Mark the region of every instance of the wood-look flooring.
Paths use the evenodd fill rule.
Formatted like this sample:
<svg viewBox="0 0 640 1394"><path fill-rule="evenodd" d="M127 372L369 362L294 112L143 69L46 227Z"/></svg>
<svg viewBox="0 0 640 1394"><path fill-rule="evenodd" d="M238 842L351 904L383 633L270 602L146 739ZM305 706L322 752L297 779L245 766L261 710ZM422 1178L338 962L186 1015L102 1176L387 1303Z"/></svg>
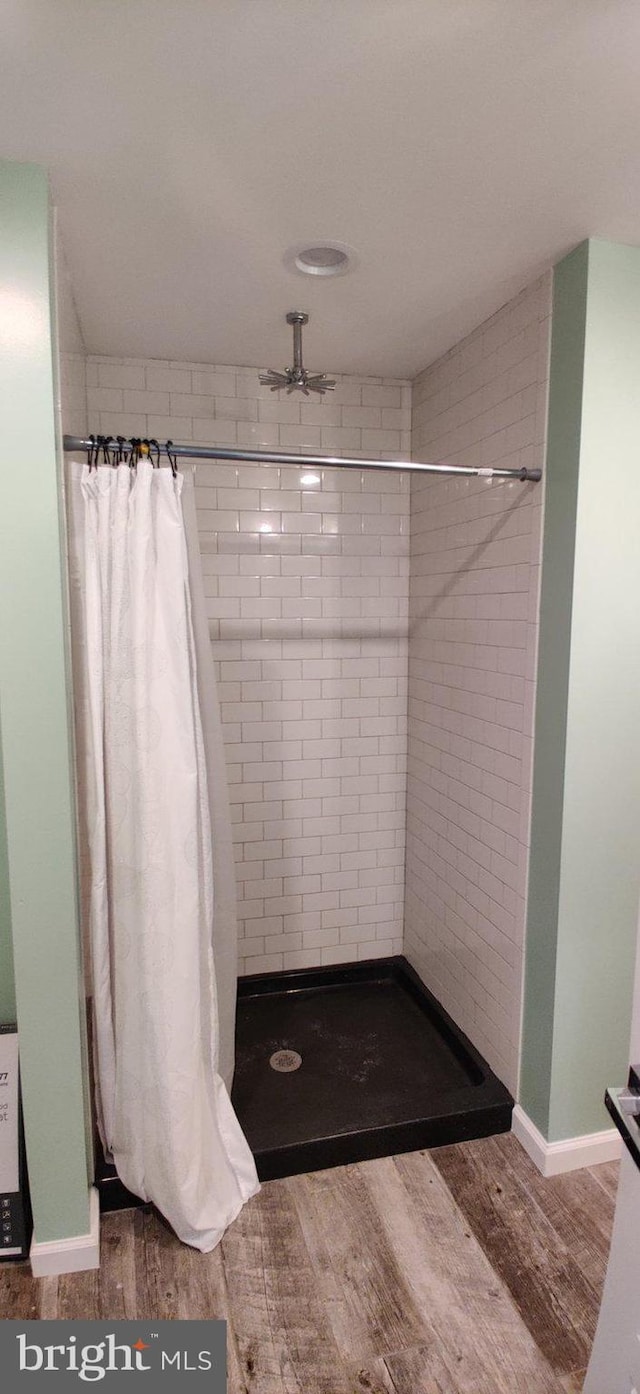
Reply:
<svg viewBox="0 0 640 1394"><path fill-rule="evenodd" d="M511 1134L266 1183L233 1225L216 1251L205 1256L180 1244L150 1208L106 1216L102 1223L102 1263L99 1271L34 1281L26 1263L0 1269L0 1317L191 1318L219 1316L228 1320L229 1394L526 1394L575 1394L581 1386L595 1329L613 1219L618 1166L612 1163L544 1181Z"/></svg>

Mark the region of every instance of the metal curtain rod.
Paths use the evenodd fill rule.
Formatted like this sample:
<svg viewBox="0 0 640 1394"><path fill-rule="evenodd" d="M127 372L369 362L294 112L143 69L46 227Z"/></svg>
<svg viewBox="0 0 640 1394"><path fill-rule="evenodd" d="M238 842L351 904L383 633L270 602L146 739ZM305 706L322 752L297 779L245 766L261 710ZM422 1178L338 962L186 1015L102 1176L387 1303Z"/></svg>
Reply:
<svg viewBox="0 0 640 1394"><path fill-rule="evenodd" d="M286 453L266 450L247 450L214 445L175 444L169 441L171 456L197 460L213 459L306 467L312 466L364 470L384 470L441 475L472 476L491 478L517 479L522 482L538 482L541 478L541 470L475 467L410 461L357 459L353 458L323 455ZM64 452L87 452L95 445L97 438L92 439L65 434L63 440ZM167 454L167 445L160 444L160 451Z"/></svg>

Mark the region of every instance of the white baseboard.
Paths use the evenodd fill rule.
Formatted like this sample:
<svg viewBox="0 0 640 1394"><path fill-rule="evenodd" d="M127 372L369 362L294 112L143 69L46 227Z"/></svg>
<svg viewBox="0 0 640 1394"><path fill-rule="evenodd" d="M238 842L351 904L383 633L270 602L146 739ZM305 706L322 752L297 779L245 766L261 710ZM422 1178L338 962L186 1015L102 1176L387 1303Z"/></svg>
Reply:
<svg viewBox="0 0 640 1394"><path fill-rule="evenodd" d="M100 1217L98 1191L93 1187L89 1189L90 1229L88 1234L70 1237L58 1240L37 1242L34 1234L30 1250L30 1259L33 1276L38 1278L98 1268L100 1255L99 1234Z"/></svg>
<svg viewBox="0 0 640 1394"><path fill-rule="evenodd" d="M546 1140L519 1104L513 1110L512 1131L544 1177L549 1177L581 1168L619 1159L622 1152L622 1139L615 1128L550 1143Z"/></svg>

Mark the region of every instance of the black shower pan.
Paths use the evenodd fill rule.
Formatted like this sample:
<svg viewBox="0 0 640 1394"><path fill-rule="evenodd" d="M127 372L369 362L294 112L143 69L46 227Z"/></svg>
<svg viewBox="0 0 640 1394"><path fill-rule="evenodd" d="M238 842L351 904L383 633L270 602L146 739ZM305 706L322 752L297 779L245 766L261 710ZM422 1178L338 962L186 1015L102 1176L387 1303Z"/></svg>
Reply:
<svg viewBox="0 0 640 1394"><path fill-rule="evenodd" d="M349 1163L496 1134L510 1129L513 1099L474 1047L432 996L403 956L331 967L244 977L238 983L235 1074L232 1100L254 1156L261 1181ZM279 1072L269 1061L284 1051L284 1070Z"/></svg>
<svg viewBox="0 0 640 1394"><path fill-rule="evenodd" d="M510 1131L513 1099L475 1048L432 996L403 956L336 966L245 977L238 981L235 1073L232 1100L254 1156L261 1181ZM145 1204L125 1188L113 1167L104 1161L98 1142L96 1180L103 1212ZM284 1052L285 1071L275 1070L269 1061Z"/></svg>

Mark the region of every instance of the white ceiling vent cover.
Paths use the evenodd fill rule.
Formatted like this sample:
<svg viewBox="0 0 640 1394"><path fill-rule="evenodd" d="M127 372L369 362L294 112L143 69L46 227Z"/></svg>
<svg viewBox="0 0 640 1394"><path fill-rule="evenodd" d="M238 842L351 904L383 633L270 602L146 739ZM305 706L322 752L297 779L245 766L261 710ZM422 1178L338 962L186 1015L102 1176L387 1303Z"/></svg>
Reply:
<svg viewBox="0 0 640 1394"><path fill-rule="evenodd" d="M288 250L284 257L285 264L289 269L302 274L317 277L332 277L341 276L354 269L358 259L354 249L340 241L320 239L298 244Z"/></svg>

